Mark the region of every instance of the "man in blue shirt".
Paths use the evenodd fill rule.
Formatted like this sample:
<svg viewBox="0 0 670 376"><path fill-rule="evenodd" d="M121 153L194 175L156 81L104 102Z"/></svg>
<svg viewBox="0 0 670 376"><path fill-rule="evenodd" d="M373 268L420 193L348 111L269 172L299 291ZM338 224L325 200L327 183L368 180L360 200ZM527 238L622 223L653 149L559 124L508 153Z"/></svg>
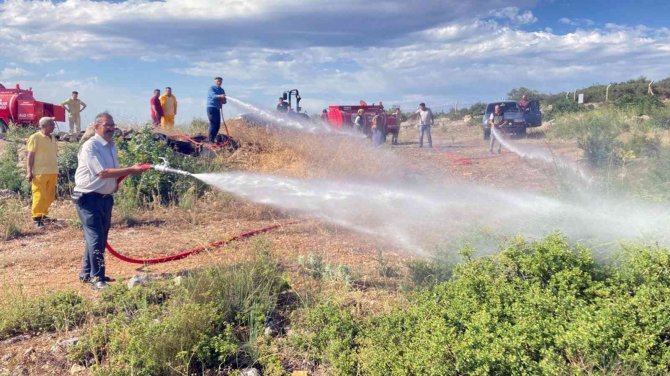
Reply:
<svg viewBox="0 0 670 376"><path fill-rule="evenodd" d="M207 113L209 121L208 139L210 143L215 143L220 128L221 120L221 111L222 105L226 103L226 99L225 90L221 87L222 81L222 77L216 77L214 80L215 85L211 86L208 93L207 102Z"/></svg>

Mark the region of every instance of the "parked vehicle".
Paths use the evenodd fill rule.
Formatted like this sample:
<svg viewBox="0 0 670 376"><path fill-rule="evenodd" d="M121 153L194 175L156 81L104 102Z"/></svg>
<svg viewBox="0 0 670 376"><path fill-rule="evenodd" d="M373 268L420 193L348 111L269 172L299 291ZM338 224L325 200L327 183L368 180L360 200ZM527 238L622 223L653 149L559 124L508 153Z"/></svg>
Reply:
<svg viewBox="0 0 670 376"><path fill-rule="evenodd" d="M502 126L503 132L507 133L511 133L524 135L528 127L539 127L542 123L542 115L540 109L540 105L538 100L531 100L525 110L520 109L516 101L507 101L493 102L488 104L482 118L483 136L485 140L490 138L490 128L489 119L496 105L500 106L503 113L504 122Z"/></svg>
<svg viewBox="0 0 670 376"><path fill-rule="evenodd" d="M63 106L53 104L39 101L34 98L32 89L24 90L17 84L15 88L7 88L0 84L0 133L6 133L10 124L37 127L40 118L45 116L54 117L56 121L65 122L65 110Z"/></svg>
<svg viewBox="0 0 670 376"><path fill-rule="evenodd" d="M331 105L328 109L328 122L331 127L337 129L354 127L354 120L359 109L363 109L366 120L366 126L363 131L367 136L372 133L370 127L372 122L372 118L376 115L380 115L382 119L383 131L384 139L389 134L398 134L400 121L394 114L386 114L383 104L375 105L376 104L369 105L364 101L360 101L359 105Z"/></svg>

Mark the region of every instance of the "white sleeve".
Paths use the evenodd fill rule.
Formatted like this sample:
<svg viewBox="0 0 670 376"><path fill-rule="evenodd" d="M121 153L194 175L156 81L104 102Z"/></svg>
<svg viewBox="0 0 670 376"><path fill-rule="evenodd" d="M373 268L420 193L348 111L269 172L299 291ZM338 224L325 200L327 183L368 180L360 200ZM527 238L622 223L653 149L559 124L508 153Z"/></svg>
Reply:
<svg viewBox="0 0 670 376"><path fill-rule="evenodd" d="M98 156L95 151L92 143L85 143L82 148L79 157L79 163L85 165L92 176L96 176L104 169L101 164Z"/></svg>

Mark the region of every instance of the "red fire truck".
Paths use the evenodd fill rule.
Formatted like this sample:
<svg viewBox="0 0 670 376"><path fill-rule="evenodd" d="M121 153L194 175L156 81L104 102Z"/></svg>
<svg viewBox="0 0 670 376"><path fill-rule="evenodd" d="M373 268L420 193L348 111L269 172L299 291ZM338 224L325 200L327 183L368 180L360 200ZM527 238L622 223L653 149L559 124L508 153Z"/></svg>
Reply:
<svg viewBox="0 0 670 376"><path fill-rule="evenodd" d="M27 90L20 88L18 83L15 88L7 88L0 83L0 133L7 132L9 125L12 124L23 126L37 126L40 118L45 116L52 117L61 122L65 121L65 110L63 106L37 101L33 95L32 89Z"/></svg>
<svg viewBox="0 0 670 376"><path fill-rule="evenodd" d="M367 135L371 133L370 127L372 122L372 118L376 115L380 115L382 121L384 137L388 134L394 134L396 138L399 131L399 126L400 122L395 115L385 113L383 103L369 105L364 101L361 100L359 105L331 105L328 109L328 122L331 127L339 129L354 126L354 120L357 115L357 111L361 108L364 112L364 116L366 120L366 128L362 131Z"/></svg>

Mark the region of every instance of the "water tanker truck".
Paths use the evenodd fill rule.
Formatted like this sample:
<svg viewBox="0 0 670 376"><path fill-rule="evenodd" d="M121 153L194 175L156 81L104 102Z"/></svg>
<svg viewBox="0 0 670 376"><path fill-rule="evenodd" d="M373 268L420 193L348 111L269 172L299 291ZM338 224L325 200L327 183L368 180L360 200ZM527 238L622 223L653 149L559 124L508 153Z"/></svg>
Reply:
<svg viewBox="0 0 670 376"><path fill-rule="evenodd" d="M45 116L52 117L61 122L65 121L65 110L63 106L57 105L36 100L33 95L32 89L27 90L20 88L18 83L15 88L7 88L0 83L0 133L6 133L10 124L22 126L30 126L37 127L40 118Z"/></svg>
<svg viewBox="0 0 670 376"><path fill-rule="evenodd" d="M359 105L330 105L327 112L328 116L328 122L331 127L338 129L354 128L354 120L359 110L362 109L365 120L365 129L362 131L367 135L371 135L371 130L372 118L377 115L380 115L383 127L382 129L385 139L388 134L393 134L397 137L399 130L400 119L395 115L385 113L383 103L369 105L364 101L360 100Z"/></svg>

